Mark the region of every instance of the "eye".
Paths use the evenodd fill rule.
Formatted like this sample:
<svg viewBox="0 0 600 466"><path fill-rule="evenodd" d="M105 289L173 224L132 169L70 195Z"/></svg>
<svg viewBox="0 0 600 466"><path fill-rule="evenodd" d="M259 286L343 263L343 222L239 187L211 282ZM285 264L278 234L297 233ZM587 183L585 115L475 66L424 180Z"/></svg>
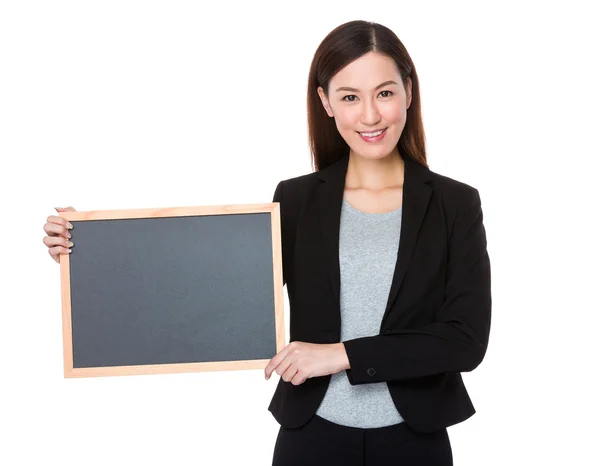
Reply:
<svg viewBox="0 0 600 466"><path fill-rule="evenodd" d="M354 95L347 95L343 97L342 100L344 100L348 102L352 102L356 101L354 99L348 100L346 99L350 97L352 98L356 98L358 96Z"/></svg>
<svg viewBox="0 0 600 466"><path fill-rule="evenodd" d="M393 94L393 92L388 90L385 90L380 93L380 94L387 93L389 94L382 97L391 97Z"/></svg>

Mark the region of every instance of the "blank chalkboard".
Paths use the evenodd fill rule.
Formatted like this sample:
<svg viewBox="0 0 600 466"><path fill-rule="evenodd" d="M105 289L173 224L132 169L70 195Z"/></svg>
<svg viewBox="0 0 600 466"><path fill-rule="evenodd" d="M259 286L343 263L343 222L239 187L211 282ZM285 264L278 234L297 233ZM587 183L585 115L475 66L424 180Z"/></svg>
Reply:
<svg viewBox="0 0 600 466"><path fill-rule="evenodd" d="M79 377L249 369L263 369L271 358L284 347L283 289L279 203L253 204L75 212L62 212L58 214L72 223L72 252L60 255L63 328L64 377Z"/></svg>

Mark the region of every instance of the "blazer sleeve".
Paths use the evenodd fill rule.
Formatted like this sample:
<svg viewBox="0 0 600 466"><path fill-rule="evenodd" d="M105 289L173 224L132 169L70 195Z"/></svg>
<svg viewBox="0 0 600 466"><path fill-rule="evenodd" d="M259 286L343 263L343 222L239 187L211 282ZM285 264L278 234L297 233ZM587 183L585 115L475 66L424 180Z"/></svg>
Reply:
<svg viewBox="0 0 600 466"><path fill-rule="evenodd" d="M283 245L284 239L283 224L283 220L282 199L283 195L282 190L283 181L280 181L277 185L273 197L273 202L278 202L280 205L280 216L281 230L282 252L282 261L283 263ZM286 280L285 278L287 274L283 273L283 286L287 285L286 284ZM282 263L282 268L285 266Z"/></svg>
<svg viewBox="0 0 600 466"><path fill-rule="evenodd" d="M444 300L432 323L415 329L401 329L374 336L353 339L343 342L351 367L346 371L350 384L355 385L413 378L448 372L468 372L476 368L482 361L487 349L491 319L491 275L486 236L479 192L474 187L470 199L457 214L449 244L448 268L445 286Z"/></svg>

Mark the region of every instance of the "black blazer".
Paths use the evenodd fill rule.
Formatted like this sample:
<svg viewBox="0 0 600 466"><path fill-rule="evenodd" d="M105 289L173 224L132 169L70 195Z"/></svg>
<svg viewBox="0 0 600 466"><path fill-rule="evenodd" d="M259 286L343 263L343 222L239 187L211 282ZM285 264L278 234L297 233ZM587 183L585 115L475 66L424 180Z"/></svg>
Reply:
<svg viewBox="0 0 600 466"><path fill-rule="evenodd" d="M379 335L358 338L344 342L351 368L346 372L351 385L386 382L395 406L407 424L418 431L431 432L464 421L476 412L459 373L471 371L481 363L487 349L491 318L491 273L479 191L466 184L438 174L405 156L402 223L398 255L390 291ZM290 340L317 343L339 343L341 331L340 302L339 231L342 202L349 157L345 157L323 170L282 181L276 187L273 201L280 203L282 238L283 278L288 290L290 318ZM301 427L314 415L326 392L331 376L309 378L298 386L280 379L268 409L282 426L292 428Z"/></svg>

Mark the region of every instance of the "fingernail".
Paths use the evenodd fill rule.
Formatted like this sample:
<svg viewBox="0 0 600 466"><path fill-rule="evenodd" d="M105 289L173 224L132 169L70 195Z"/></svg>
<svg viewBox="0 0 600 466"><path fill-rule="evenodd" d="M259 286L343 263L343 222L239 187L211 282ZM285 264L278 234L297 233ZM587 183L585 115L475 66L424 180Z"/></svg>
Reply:
<svg viewBox="0 0 600 466"><path fill-rule="evenodd" d="M74 245L72 241L71 243L69 240L68 244L70 248L71 247Z"/></svg>
<svg viewBox="0 0 600 466"><path fill-rule="evenodd" d="M68 238L71 238L73 236L68 232L66 233Z"/></svg>
<svg viewBox="0 0 600 466"><path fill-rule="evenodd" d="M68 229L72 229L73 227L73 225L69 222L68 224L67 222L67 227Z"/></svg>

